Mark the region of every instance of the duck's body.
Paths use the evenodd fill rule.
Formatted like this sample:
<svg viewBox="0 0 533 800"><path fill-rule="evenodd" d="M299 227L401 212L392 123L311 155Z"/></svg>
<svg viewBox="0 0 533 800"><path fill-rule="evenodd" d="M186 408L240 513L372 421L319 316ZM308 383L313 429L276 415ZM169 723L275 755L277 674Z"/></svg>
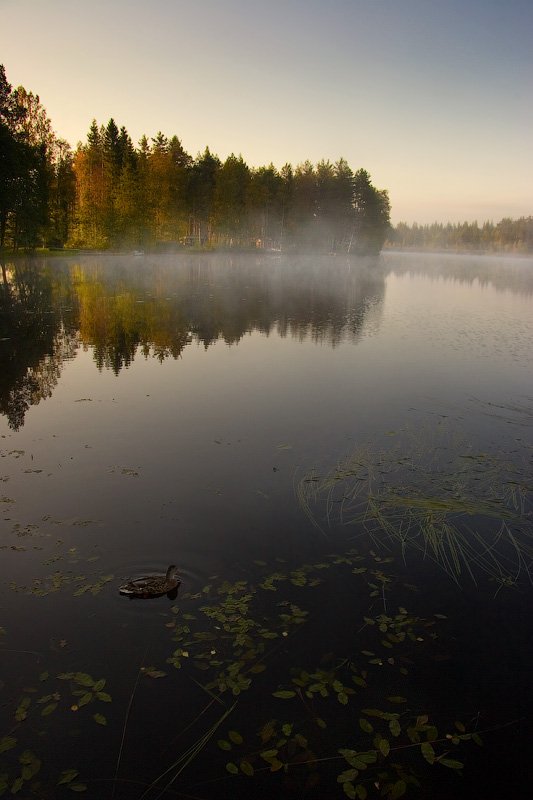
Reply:
<svg viewBox="0 0 533 800"><path fill-rule="evenodd" d="M127 596L145 599L161 596L176 591L181 582L180 577L176 574L176 565L170 565L167 570L166 575L157 575L141 577L131 580L119 587L119 592Z"/></svg>

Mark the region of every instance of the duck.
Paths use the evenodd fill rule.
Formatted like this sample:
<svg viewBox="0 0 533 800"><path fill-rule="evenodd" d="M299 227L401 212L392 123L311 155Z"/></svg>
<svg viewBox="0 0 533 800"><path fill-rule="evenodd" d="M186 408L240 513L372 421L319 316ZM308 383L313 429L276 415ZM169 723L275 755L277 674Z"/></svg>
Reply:
<svg viewBox="0 0 533 800"><path fill-rule="evenodd" d="M165 575L155 575L139 577L131 580L119 587L119 593L134 598L138 598L145 599L159 597L165 594L171 594L177 591L181 581L176 571L176 565L171 564L168 568Z"/></svg>

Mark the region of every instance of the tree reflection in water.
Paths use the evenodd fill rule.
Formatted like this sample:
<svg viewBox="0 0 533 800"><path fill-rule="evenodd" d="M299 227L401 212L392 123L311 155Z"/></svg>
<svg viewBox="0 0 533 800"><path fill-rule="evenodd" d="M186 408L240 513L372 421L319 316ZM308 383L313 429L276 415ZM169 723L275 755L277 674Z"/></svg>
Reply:
<svg viewBox="0 0 533 800"><path fill-rule="evenodd" d="M6 416L10 427L17 431L24 423L25 415L29 407L50 396L59 379L64 361L73 357L78 346L77 330L64 317L61 300L62 293L57 291L50 273L30 260L20 261L15 265L2 262L2 284L0 292L0 361L2 366L0 380L0 412Z"/></svg>
<svg viewBox="0 0 533 800"><path fill-rule="evenodd" d="M2 369L0 380L0 411L8 417L10 428L19 429L30 406L51 395L59 378L63 362L74 356L79 345L92 349L98 369L110 369L117 375L139 355L163 360L180 357L185 347L195 341L207 348L219 340L234 345L252 331L315 341L335 346L346 340L357 342L366 327L378 324L384 292L384 276L376 261L349 262L339 259L302 257L290 260L244 256L234 257L211 256L159 257L140 262L124 257L92 257L79 260L26 260L3 266L0 329Z"/></svg>

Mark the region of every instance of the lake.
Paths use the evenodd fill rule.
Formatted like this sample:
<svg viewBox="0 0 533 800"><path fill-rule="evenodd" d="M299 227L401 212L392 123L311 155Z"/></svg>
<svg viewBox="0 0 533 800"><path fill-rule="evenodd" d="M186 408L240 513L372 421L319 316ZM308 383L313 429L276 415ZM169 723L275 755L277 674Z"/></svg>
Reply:
<svg viewBox="0 0 533 800"><path fill-rule="evenodd" d="M79 792L88 798L268 798L529 797L531 716L533 502L533 258L387 252L373 260L267 254L91 255L8 260L3 264L0 300L0 710L0 793L53 799ZM130 577L164 572L175 563L182 581L177 596L130 600L117 591Z"/></svg>

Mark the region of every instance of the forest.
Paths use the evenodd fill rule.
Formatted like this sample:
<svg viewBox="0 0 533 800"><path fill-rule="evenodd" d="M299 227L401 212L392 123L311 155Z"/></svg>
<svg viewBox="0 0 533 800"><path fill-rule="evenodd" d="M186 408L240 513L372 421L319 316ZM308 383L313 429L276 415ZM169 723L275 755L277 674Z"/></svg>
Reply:
<svg viewBox="0 0 533 800"><path fill-rule="evenodd" d="M371 255L380 251L390 229L390 205L387 191L374 188L367 170L352 171L345 159L285 166L279 171L272 165L250 168L240 155L230 154L223 162L207 147L194 158L185 151L176 135L169 138L159 131L151 140L144 135L136 147L127 131L112 119L105 125L91 124L85 143L79 143L74 152L66 141L57 136L37 94L9 85L4 67L0 65L0 246L14 250L41 247L109 250L190 247L210 248L249 247L289 251L348 252Z"/></svg>
<svg viewBox="0 0 533 800"><path fill-rule="evenodd" d="M519 253L533 253L533 216L519 218L515 220L506 217L497 223L486 221L480 226L477 221L452 224L435 223L428 225L408 225L402 222L390 231L388 238L388 244L393 247L409 248L420 250L491 251L505 251Z"/></svg>
<svg viewBox="0 0 533 800"><path fill-rule="evenodd" d="M366 169L353 170L343 157L334 163L324 159L314 165L308 160L296 165L249 167L241 156L230 154L223 162L207 147L194 158L185 151L177 135L166 137L161 131L151 138L143 136L136 147L124 126L119 128L112 117L105 126L92 121L85 141L74 149L56 134L38 95L19 87L13 90L0 64L0 247L11 250L43 248L66 248L110 250L249 248L293 252L377 254L383 246L430 250L533 252L533 217L478 222L391 225L388 191L375 188Z"/></svg>

